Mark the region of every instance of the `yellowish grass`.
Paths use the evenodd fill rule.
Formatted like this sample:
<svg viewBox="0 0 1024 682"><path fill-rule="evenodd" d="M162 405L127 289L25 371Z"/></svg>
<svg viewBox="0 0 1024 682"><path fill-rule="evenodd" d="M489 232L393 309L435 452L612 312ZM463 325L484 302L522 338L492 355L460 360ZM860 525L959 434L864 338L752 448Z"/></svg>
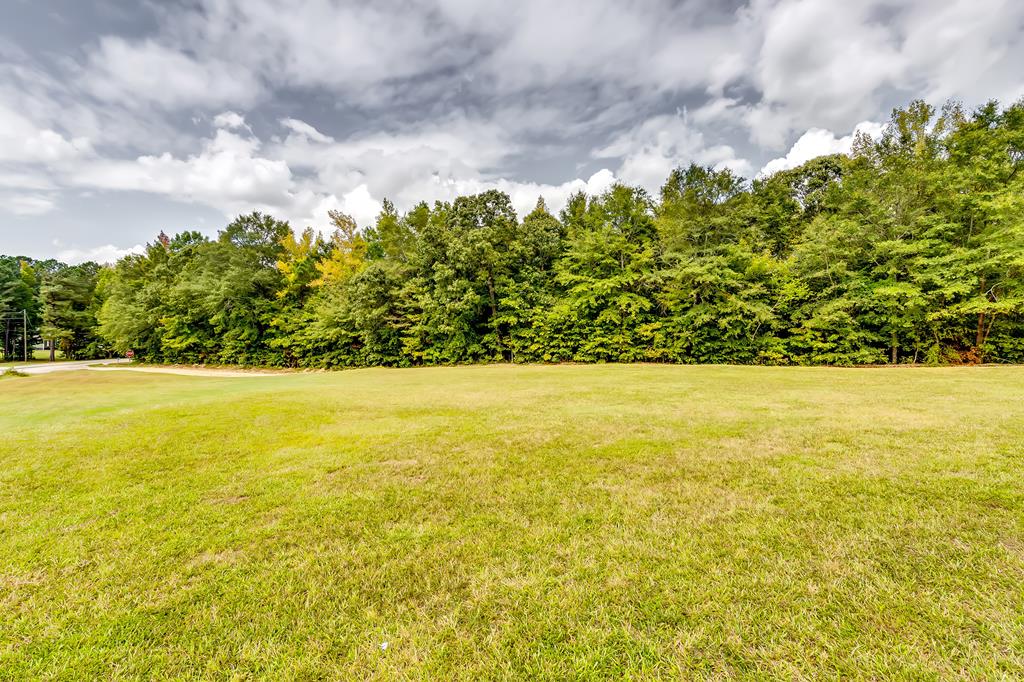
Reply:
<svg viewBox="0 0 1024 682"><path fill-rule="evenodd" d="M115 678L778 678L1012 678L1024 676L1024 459L1024 370L1017 368L870 370L638 366L491 366L229 378L86 371L4 380L0 393L0 677Z"/></svg>

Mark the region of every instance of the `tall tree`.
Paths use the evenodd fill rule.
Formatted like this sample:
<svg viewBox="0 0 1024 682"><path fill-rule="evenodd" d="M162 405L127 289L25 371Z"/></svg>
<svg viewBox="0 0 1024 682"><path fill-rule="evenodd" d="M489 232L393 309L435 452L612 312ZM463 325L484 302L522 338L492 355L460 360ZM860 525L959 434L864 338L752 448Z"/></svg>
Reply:
<svg viewBox="0 0 1024 682"><path fill-rule="evenodd" d="M40 334L51 343L51 349L59 349L67 359L79 359L103 356L106 351L104 344L96 332L96 316L100 303L96 293L96 289L100 268L97 264L89 262L81 265L68 266L48 274L42 282L40 292L42 315Z"/></svg>

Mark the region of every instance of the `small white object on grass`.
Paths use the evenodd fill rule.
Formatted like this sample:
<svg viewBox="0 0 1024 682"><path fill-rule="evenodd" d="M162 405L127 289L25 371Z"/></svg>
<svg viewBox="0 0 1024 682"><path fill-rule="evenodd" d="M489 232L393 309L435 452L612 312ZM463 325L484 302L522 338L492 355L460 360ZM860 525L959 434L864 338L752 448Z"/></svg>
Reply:
<svg viewBox="0 0 1024 682"><path fill-rule="evenodd" d="M385 641L381 643L380 647L382 651L383 651L387 650L389 643Z"/></svg>

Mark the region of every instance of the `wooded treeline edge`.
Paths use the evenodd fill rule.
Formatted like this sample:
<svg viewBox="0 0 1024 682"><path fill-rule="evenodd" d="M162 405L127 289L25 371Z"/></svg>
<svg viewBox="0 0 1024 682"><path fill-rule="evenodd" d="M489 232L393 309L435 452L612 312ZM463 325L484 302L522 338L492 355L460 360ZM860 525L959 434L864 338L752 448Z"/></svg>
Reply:
<svg viewBox="0 0 1024 682"><path fill-rule="evenodd" d="M145 361L311 367L441 364L488 362L626 361L771 364L965 363L1024 362L1024 103L1002 108L994 101L970 113L954 102L938 110L919 100L895 112L880 139L858 135L851 155L827 156L749 183L727 171L693 165L673 171L655 199L639 188L616 185L600 196L573 195L558 217L542 201L520 222L507 195L495 190L398 213L388 201L373 226L361 231L349 217L332 211L333 235L325 239L310 229L296 235L286 223L259 213L239 216L213 239L191 231L159 239L112 266L62 264L0 255L0 310L28 309L34 338L53 339L67 357L84 358L128 352ZM4 358L18 358L21 344L5 340Z"/></svg>

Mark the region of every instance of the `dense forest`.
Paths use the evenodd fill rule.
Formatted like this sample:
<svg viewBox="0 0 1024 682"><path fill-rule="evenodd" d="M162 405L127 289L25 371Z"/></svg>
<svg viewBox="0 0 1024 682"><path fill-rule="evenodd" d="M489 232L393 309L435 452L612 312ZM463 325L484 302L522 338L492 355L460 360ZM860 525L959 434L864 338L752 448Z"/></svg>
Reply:
<svg viewBox="0 0 1024 682"><path fill-rule="evenodd" d="M98 317L101 302L98 285L101 275L112 272L94 263L70 266L53 260L37 261L27 258L0 255L0 311L5 319L0 319L0 360L25 360L23 339L23 312L32 345L44 338L67 359L85 359L109 356L114 349L99 336Z"/></svg>
<svg viewBox="0 0 1024 682"><path fill-rule="evenodd" d="M53 339L71 358L128 352L145 361L315 367L510 362L625 362L819 364L1023 362L1024 353L1024 102L1004 109L993 102L969 114L953 103L938 111L923 102L895 111L881 138L857 137L852 154L817 158L797 168L748 182L726 171L693 165L672 172L655 198L640 188L616 185L600 196L573 195L558 216L542 200L520 221L507 195L495 190L398 212L387 202L374 225L362 230L345 214L330 213L333 232L327 239L310 228L296 235L288 224L258 213L240 216L212 239L193 231L157 238L143 253L104 267L0 258L0 309L28 309L36 338Z"/></svg>

